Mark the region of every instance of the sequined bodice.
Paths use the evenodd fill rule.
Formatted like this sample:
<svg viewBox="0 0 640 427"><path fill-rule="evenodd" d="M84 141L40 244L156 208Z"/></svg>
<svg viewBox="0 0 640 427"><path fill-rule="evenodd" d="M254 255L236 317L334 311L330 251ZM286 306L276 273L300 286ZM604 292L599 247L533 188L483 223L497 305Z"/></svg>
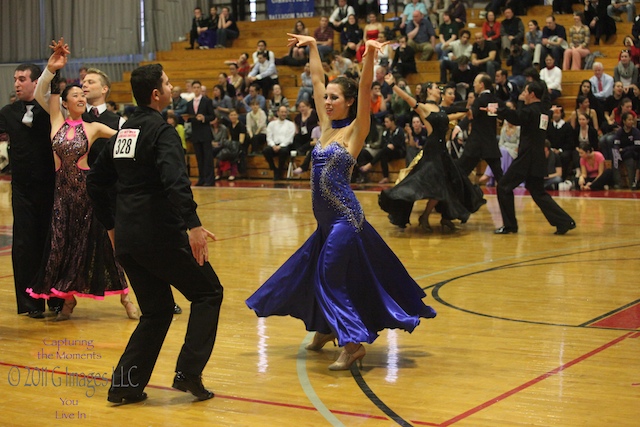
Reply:
<svg viewBox="0 0 640 427"><path fill-rule="evenodd" d="M360 230L364 221L364 214L362 208L350 186L352 168L357 162L346 149L337 142L332 142L323 148L318 143L312 153L312 165L311 176L312 194L314 214L320 225L329 225L338 220L347 220L355 229Z"/></svg>
<svg viewBox="0 0 640 427"><path fill-rule="evenodd" d="M61 162L60 170L65 170L74 171L77 167L78 160L88 152L88 140L84 129L82 120L72 121L68 119L64 123L54 137L52 141L52 146L53 150L59 158Z"/></svg>
<svg viewBox="0 0 640 427"><path fill-rule="evenodd" d="M448 117L446 113L442 108L437 112L431 112L426 119L432 127L433 131L428 137L427 141L424 148L425 154L430 155L428 154L439 152L445 149L445 141L449 123Z"/></svg>

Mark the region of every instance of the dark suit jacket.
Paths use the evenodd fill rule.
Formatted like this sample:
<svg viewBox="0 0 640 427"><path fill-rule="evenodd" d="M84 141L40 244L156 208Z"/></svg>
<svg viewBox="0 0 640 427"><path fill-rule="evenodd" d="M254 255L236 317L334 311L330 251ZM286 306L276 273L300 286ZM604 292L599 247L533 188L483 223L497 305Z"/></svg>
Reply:
<svg viewBox="0 0 640 427"><path fill-rule="evenodd" d="M215 113L211 99L203 96L198 107L198 111L194 111L194 101L189 101L187 105L187 114L190 116L188 120L192 126L192 131L191 142L210 142L212 139L211 127L209 122L215 118ZM205 118L206 121L202 122L194 117L198 114L202 114Z"/></svg>
<svg viewBox="0 0 640 427"><path fill-rule="evenodd" d="M551 119L549 112L543 108L541 102L538 102L527 105L519 105L517 110L512 110L506 107L501 107L498 111L498 117L505 119L510 123L521 127L521 134L517 157L510 167L523 172L528 176L544 178L547 174L547 160L544 153L544 143L546 135L548 123ZM546 115L547 125L543 124L542 115Z"/></svg>
<svg viewBox="0 0 640 427"><path fill-rule="evenodd" d="M85 112L82 116L83 121L88 123L97 122L104 124L112 129L117 130L119 129L120 116L106 109L99 117L97 117L91 113ZM92 145L89 153L87 159L89 167L91 167L106 144L109 139L103 138L97 138Z"/></svg>
<svg viewBox="0 0 640 427"><path fill-rule="evenodd" d="M22 124L22 119L27 110L25 103L21 101L17 101L12 104L8 104L0 110L0 134L5 133L9 135L9 154L13 181L22 183L43 182L54 182L54 165L50 133L51 129L49 114L35 102L33 110L34 117L32 128Z"/></svg>
<svg viewBox="0 0 640 427"><path fill-rule="evenodd" d="M575 149L574 134L574 130L568 122L565 122L561 128L557 129L552 121L550 122L547 130L547 138L551 143L551 147L555 149L561 149L564 151L571 151Z"/></svg>
<svg viewBox="0 0 640 427"><path fill-rule="evenodd" d="M486 107L490 103L498 103L497 97L492 93L488 92L484 92L477 97L472 106L472 112L473 116L472 129L464 148L466 154L473 157L488 158L500 158L501 154L498 145L496 126L496 116L489 116L486 111L479 110L482 107Z"/></svg>

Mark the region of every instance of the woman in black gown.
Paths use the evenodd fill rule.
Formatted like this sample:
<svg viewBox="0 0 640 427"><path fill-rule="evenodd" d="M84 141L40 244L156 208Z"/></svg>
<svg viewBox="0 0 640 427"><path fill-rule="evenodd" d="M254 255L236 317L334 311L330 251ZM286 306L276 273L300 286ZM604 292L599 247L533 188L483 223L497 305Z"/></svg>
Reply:
<svg viewBox="0 0 640 427"><path fill-rule="evenodd" d="M458 219L466 223L471 213L476 211L485 203L482 192L479 187L472 184L467 177L458 170L446 149L446 133L448 129L449 119L445 111L439 107L440 97L440 90L433 82L426 85L427 98L424 104L419 103L405 92L395 87L395 78L390 74L385 77L386 82L393 88L394 92L405 99L421 118L428 133L428 139L421 153L422 155L407 176L394 187L382 191L379 197L379 206L388 213L391 223L402 228L406 227L415 201L428 199L426 208L419 220L420 227L427 232L432 232L428 219L431 212L435 209L442 214L441 225L443 230L455 231L456 227L451 220Z"/></svg>

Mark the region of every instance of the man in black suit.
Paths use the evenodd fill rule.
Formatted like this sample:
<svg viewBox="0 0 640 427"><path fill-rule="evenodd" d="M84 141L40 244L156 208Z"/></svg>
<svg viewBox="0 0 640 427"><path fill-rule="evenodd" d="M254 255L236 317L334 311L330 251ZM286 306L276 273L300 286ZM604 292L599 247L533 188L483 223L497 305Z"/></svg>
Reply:
<svg viewBox="0 0 640 427"><path fill-rule="evenodd" d="M143 315L114 371L108 401L115 403L133 403L146 399L145 390L172 320L174 303L170 285L175 286L191 303L191 312L184 343L177 361L173 387L182 391L189 391L201 401L215 396L202 385L201 374L210 357L215 340L223 290L218 278L208 261L207 237L216 238L212 233L203 228L197 214L184 161L181 141L175 129L162 118L161 111L171 100L171 84L159 63L136 68L131 74L131 85L138 107L120 131L107 144L87 176L87 189L94 202L97 217L106 228L114 245L117 259L124 269L136 294ZM111 208L108 189L117 182L116 216Z"/></svg>
<svg viewBox="0 0 640 427"><path fill-rule="evenodd" d="M26 313L33 318L44 318L44 299L34 299L27 294L26 289L32 286L46 252L47 236L49 232L54 189L54 165L50 134L51 128L49 115L35 100L35 91L37 80L41 74L41 69L33 64L20 64L14 72L14 86L18 100L4 107L0 112L0 134L7 134L9 141L9 154L12 171L12 197L13 227L12 259L18 314ZM47 301L51 310L60 305L59 299Z"/></svg>
<svg viewBox="0 0 640 427"><path fill-rule="evenodd" d="M570 124L564 121L565 116L564 111L562 106L558 106L553 112L552 120L547 129L547 138L550 142L552 151L560 157L562 166L564 179L572 179L575 175L572 170L579 168L579 157L575 145L574 131Z"/></svg>
<svg viewBox="0 0 640 427"><path fill-rule="evenodd" d="M194 17L192 20L192 26L190 32L190 38L189 42L190 46L184 49L194 49L194 45L201 33L202 33L208 30L209 21L208 18L204 17L202 11L201 7L194 7Z"/></svg>
<svg viewBox="0 0 640 427"><path fill-rule="evenodd" d="M212 186L215 184L214 175L214 166L213 149L211 144L212 138L212 133L210 123L215 117L213 105L210 99L202 95L201 87L201 83L197 80L192 83L192 89L195 95L194 99L188 102L187 107L188 122L192 124L192 132L191 141L194 147L199 173L199 177L196 186Z"/></svg>
<svg viewBox="0 0 640 427"><path fill-rule="evenodd" d="M498 183L497 194L504 225L496 230L494 234L504 234L517 233L518 227L515 211L513 190L524 181L527 189L549 223L557 228L555 234L561 235L576 227L574 220L558 205L544 189L544 179L547 174L547 161L544 151L545 138L549 121L549 111L544 109L540 101L543 93L543 86L537 82L529 82L518 99L523 100L525 105L513 110L502 106L498 111L498 116L517 126L521 126L521 137L518 152L518 156ZM495 107L489 107L489 111L496 111Z"/></svg>
<svg viewBox="0 0 640 427"><path fill-rule="evenodd" d="M493 172L496 182L502 177L503 173L500 161L501 155L498 145L496 129L496 116L487 112L486 109L490 104L497 106L498 100L492 92L493 82L487 73L480 73L475 78L473 84L476 97L471 109L472 119L472 128L462 154L458 161L458 165L465 175L469 175L481 159L484 159Z"/></svg>

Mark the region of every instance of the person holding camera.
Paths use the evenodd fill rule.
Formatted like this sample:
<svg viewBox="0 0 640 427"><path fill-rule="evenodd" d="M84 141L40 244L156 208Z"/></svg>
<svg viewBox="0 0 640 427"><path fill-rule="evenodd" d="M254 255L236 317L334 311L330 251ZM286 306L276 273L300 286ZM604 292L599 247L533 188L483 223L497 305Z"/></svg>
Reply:
<svg viewBox="0 0 640 427"><path fill-rule="evenodd" d="M507 66L512 66L512 76L508 78L509 82L515 85L520 89L525 85L526 81L524 75L524 70L532 66L532 54L531 50L524 50L521 44L516 43L511 46L509 55L506 61Z"/></svg>

